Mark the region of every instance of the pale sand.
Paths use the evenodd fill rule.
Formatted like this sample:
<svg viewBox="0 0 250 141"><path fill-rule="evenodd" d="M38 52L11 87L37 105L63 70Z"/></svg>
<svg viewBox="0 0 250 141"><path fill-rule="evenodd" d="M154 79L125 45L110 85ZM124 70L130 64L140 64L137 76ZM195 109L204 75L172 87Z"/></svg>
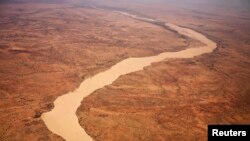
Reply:
<svg viewBox="0 0 250 141"><path fill-rule="evenodd" d="M133 72L138 71L143 69L143 67L147 66L154 62L162 61L168 58L189 58L211 52L217 47L217 44L209 39L203 35L190 29L180 27L174 24L166 23L165 25L171 29L177 31L178 33L186 36L200 41L206 45L201 47L195 48L190 48L177 52L166 52L155 56L138 58L129 58L122 61L118 63L109 69L96 75L91 78L84 80L81 84L79 88L72 92L70 92L57 98L54 103L54 108L52 111L42 114L42 119L45 123L49 130L58 135L62 137L68 141L89 141L93 140L84 130L80 125L77 118L76 113L77 109L80 105L83 98L87 96L93 92L107 85L109 85L119 77L119 76ZM118 12L121 14L132 17L132 18L142 20L149 22L154 22L157 20L146 18L140 17L123 12Z"/></svg>

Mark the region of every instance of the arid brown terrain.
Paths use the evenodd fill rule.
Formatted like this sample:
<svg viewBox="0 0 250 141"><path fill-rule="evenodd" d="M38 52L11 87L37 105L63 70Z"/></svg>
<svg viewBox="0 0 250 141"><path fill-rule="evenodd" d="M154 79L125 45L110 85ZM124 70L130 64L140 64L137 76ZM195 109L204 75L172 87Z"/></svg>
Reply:
<svg viewBox="0 0 250 141"><path fill-rule="evenodd" d="M200 44L197 41L186 39L172 32L151 24L131 19L112 12L77 6L62 4L44 4L31 3L27 4L5 4L1 5L0 46L0 72L1 78L0 85L1 89L0 118L0 140L56 140L57 138L50 133L40 118L41 113L50 109L53 107L53 101L60 95L64 94L77 88L81 81L90 76L106 69L118 62L126 58L136 56L148 56L157 54L161 52L182 50L190 44Z"/></svg>
<svg viewBox="0 0 250 141"><path fill-rule="evenodd" d="M202 7L192 7L192 9L180 9L173 6L165 7L158 5L144 6L146 5L128 6L131 10L136 10L152 17L157 17L176 24L194 29L206 35L211 39L218 43L218 48L213 53L196 57L192 59L173 59L163 62L155 63L151 66L147 67L142 71L126 75L121 77L111 85L97 91L83 100L81 107L78 111L80 122L87 132L96 140L115 140L126 141L130 140L137 141L146 140L150 141L167 140L173 141L180 140L207 140L207 124L250 124L250 33L250 19L245 17L247 11L237 9L233 10L214 7L209 8L218 10L208 13L202 13ZM117 4L118 6L123 7L122 5ZM151 9L146 11L142 9Z"/></svg>
<svg viewBox="0 0 250 141"><path fill-rule="evenodd" d="M133 19L117 13L111 12L114 8L134 12L156 18L182 26L191 28L207 36L218 43L218 47L212 54L208 54L189 59L171 59L148 66L144 70L122 76L111 85L98 90L83 100L82 104L77 113L81 125L94 140L127 141L148 140L152 141L165 140L206 140L207 124L245 124L250 123L250 25L250 20L246 11L225 7L219 8L212 4L207 7L208 11L201 6L184 7L174 4L168 5L136 3L131 3L107 1L95 5L104 9L97 9L77 3L61 2L50 3L46 2L38 3L0 3L0 140L7 141L25 141L30 140L34 141L63 140L62 138L51 133L40 118L42 113L53 108L53 102L57 97L77 88L83 80L109 68L118 62L126 58L156 55L162 52L182 50L186 48L199 46L200 42L184 37L176 33L153 24Z"/></svg>

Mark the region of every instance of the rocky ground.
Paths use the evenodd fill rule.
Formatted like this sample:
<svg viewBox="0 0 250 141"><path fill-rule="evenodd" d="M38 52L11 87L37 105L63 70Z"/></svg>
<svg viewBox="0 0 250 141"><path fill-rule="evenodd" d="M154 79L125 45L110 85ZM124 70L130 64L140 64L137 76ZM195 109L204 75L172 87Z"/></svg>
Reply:
<svg viewBox="0 0 250 141"><path fill-rule="evenodd" d="M162 52L182 50L192 44L198 45L199 42L182 37L170 31L164 30L160 27L147 23L141 21L137 21L122 15L105 10L99 10L82 6L69 4L58 4L34 3L22 4L9 3L0 5L0 91L0 140L16 141L29 140L60 140L62 139L54 135L48 130L40 119L41 113L47 111L53 107L53 101L59 96L75 89L84 79L108 68L118 62L128 57L145 56L155 55Z"/></svg>
<svg viewBox="0 0 250 141"><path fill-rule="evenodd" d="M19 4L6 2L0 5L0 123L0 140L13 141L25 141L30 140L35 141L62 140L61 138L51 133L46 127L40 118L41 113L53 108L53 102L57 97L75 89L84 79L108 68L118 62L129 57L137 57L154 55L166 51L177 51L189 47L195 47L201 44L197 41L189 39L157 26L130 18L110 11L115 8L160 19L182 26L189 27L206 35L211 39L217 42L219 46L212 54L208 54L189 59L173 59L155 63L141 71L129 74L121 77L111 85L98 90L83 100L82 104L77 113L81 124L87 132L96 140L119 140L123 141L150 140L206 140L206 132L207 124L215 123L217 124L250 123L250 105L249 101L250 85L250 33L250 21L246 11L230 7L216 6L207 9L201 5L189 7L176 6L174 3L170 5L144 4L123 2L117 3L110 1L99 3L105 10L96 9L85 7L79 4L61 3L22 3L26 0L12 0L21 1Z"/></svg>
<svg viewBox="0 0 250 141"><path fill-rule="evenodd" d="M208 54L196 57L192 59L175 59L167 60L163 62L155 63L151 66L147 67L142 71L135 72L121 77L111 85L96 91L91 95L83 100L81 107L78 110L78 116L81 124L92 137L96 140L117 140L126 141L131 140L135 141L148 140L171 140L169 141L184 140L190 141L197 140L207 140L207 124L246 124L250 123L250 44L250 26L250 20L244 16L246 11L240 10L239 11L226 8L216 9L216 7L210 7L213 11L205 11L209 13L205 13L203 7L192 7L192 9L180 9L173 5L167 8L160 5L153 5L150 10L144 11L150 8L144 5L138 5L130 9L131 11L136 10L152 17L161 18L181 26L189 27L206 35L211 39L218 43L218 48L212 54ZM120 4L113 5L123 8Z"/></svg>

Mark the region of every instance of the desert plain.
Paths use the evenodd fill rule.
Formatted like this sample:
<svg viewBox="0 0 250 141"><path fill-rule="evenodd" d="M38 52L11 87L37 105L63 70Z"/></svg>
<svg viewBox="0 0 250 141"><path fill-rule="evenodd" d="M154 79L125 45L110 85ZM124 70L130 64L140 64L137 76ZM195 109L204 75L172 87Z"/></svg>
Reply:
<svg viewBox="0 0 250 141"><path fill-rule="evenodd" d="M111 84L97 90L83 99L81 104L76 113L81 126L92 139L98 141L163 141L168 140L172 141L183 140L192 141L199 140L207 140L207 124L250 124L250 9L250 4L246 1L240 0L235 4L218 0L222 2L188 0L184 2L172 1L161 2L155 1L102 1L98 0L88 1L49 1L16 0L0 3L0 140L7 141L57 141L64 139L48 130L40 115L53 109L53 103L58 97L78 88L83 81L110 68L119 62L127 58L152 56L165 52L175 52L200 46L201 42L184 36L158 25L136 19L114 12L115 9L171 23L197 31L217 43L217 47L213 52L187 59L168 59L154 63L141 70L121 76Z"/></svg>

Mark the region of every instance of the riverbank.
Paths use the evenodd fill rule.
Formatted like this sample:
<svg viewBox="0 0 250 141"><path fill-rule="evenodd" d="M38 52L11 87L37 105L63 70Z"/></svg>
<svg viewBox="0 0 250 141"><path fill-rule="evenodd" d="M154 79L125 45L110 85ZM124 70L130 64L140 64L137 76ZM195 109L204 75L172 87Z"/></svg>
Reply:
<svg viewBox="0 0 250 141"><path fill-rule="evenodd" d="M25 4L6 4L0 5L1 13L0 12L1 19L0 64L1 78L0 85L1 89L0 120L0 139L25 141L28 140L62 140L62 138L50 132L40 118L41 114L53 108L53 102L57 97L75 89L79 86L82 81L92 76L109 68L123 59L130 57L135 57L152 56L167 51L175 51L182 50L190 44L195 44L198 46L200 43L194 40L184 39L171 32L162 30L160 27L147 23L134 20L128 17L122 17L116 13L105 11L101 11L90 8L82 7L75 7L71 5L29 3ZM157 39L153 38L157 35ZM157 44L157 49L154 45Z"/></svg>
<svg viewBox="0 0 250 141"><path fill-rule="evenodd" d="M75 115L78 107L80 106L82 99L86 97L95 91L101 88L110 84L121 76L130 73L141 70L152 63L162 61L169 58L190 58L201 55L206 53L210 53L217 47L216 43L210 40L203 35L190 29L180 27L174 24L166 23L166 26L172 30L176 31L178 34L197 40L201 42L206 45L196 48L190 48L177 52L165 52L155 56L138 58L129 58L122 61L113 66L109 69L94 76L82 82L79 88L72 92L66 94L56 99L54 103L55 108L51 111L43 114L42 117L43 120L49 129L54 133L64 138L65 140L70 141L92 140L79 124L77 116ZM131 17L135 19L144 21L148 22L158 22L153 19L142 17L135 15L131 15L128 13L122 12L118 12L123 15Z"/></svg>
<svg viewBox="0 0 250 141"><path fill-rule="evenodd" d="M249 49L249 21L240 17L247 13L243 12L238 14L230 8L220 7L216 10L216 5L191 5L191 8L182 8L172 5L147 5L145 4L131 5L124 3L123 8L130 8L131 11L141 12L148 16L163 20L196 30L218 43L218 48L212 53L199 56L189 59L173 59L153 64L140 71L120 77L111 85L98 90L84 99L81 106L77 112L81 126L96 140L131 140L135 141L148 140L178 140L189 141L194 139L199 140L207 140L207 124L246 124L250 122L249 100L249 62L250 58ZM214 11L205 13L203 7Z"/></svg>

